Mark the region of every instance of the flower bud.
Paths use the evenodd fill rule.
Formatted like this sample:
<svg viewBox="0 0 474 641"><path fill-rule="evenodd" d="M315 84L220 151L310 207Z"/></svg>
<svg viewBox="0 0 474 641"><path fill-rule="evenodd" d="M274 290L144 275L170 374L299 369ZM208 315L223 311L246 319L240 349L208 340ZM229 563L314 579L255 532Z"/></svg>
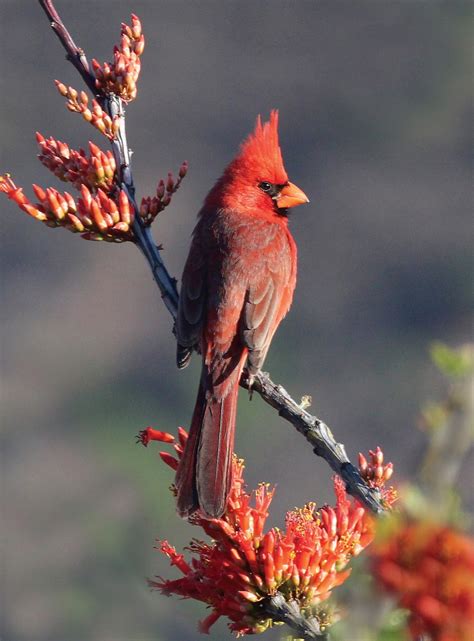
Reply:
<svg viewBox="0 0 474 641"><path fill-rule="evenodd" d="M121 220L129 224L131 223L131 217L130 206L129 202L128 197L125 191L121 190L118 199L118 203Z"/></svg>
<svg viewBox="0 0 474 641"><path fill-rule="evenodd" d="M127 232L128 232L130 228L129 224L126 223L122 221L120 221L115 224L114 224L112 228L114 231Z"/></svg>
<svg viewBox="0 0 474 641"><path fill-rule="evenodd" d="M181 164L179 171L179 176L181 179L185 177L187 173L188 169L188 163L189 162L185 161Z"/></svg>
<svg viewBox="0 0 474 641"><path fill-rule="evenodd" d="M105 231L108 227L107 223L98 204L95 200L92 200L90 206L90 210L92 218L95 224L96 224L100 231Z"/></svg>
<svg viewBox="0 0 474 641"><path fill-rule="evenodd" d="M68 212L68 217L71 222L75 232L83 232L85 228L83 224L77 216L73 214L69 213Z"/></svg>
<svg viewBox="0 0 474 641"><path fill-rule="evenodd" d="M176 470L178 466L178 462L172 455L167 452L159 452L159 455L163 462L173 469Z"/></svg>
<svg viewBox="0 0 474 641"><path fill-rule="evenodd" d="M165 191L165 185L163 180L161 179L158 184L156 194L157 194L157 198L161 200L163 198Z"/></svg>
<svg viewBox="0 0 474 641"><path fill-rule="evenodd" d="M173 174L170 172L169 171L166 186L167 193L168 192L173 192L174 187L175 183L174 184Z"/></svg>
<svg viewBox="0 0 474 641"><path fill-rule="evenodd" d="M55 84L58 91L63 97L67 97L68 93L68 89L67 89L66 85L57 80L54 80Z"/></svg>
<svg viewBox="0 0 474 641"><path fill-rule="evenodd" d="M65 213L59 202L58 202L56 190L51 188L47 188L46 192L47 200L47 205L50 210L57 219L60 220L65 217Z"/></svg>
<svg viewBox="0 0 474 641"><path fill-rule="evenodd" d="M37 197L39 201L44 202L46 199L46 191L42 188L39 186L35 184L32 185L32 186L36 196Z"/></svg>
<svg viewBox="0 0 474 641"><path fill-rule="evenodd" d="M243 598L250 602L255 603L261 600L261 597L259 597L254 593L249 591L245 591L241 590L243 591L238 591L238 594Z"/></svg>

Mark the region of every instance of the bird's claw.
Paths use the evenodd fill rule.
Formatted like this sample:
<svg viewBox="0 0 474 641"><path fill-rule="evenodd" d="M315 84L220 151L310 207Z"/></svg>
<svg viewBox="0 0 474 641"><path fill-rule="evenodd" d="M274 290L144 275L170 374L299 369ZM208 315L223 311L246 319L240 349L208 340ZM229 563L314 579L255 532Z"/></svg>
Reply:
<svg viewBox="0 0 474 641"><path fill-rule="evenodd" d="M253 395L253 386L256 378L254 374L249 373L248 375L247 382L247 386L249 395L249 399L251 402Z"/></svg>

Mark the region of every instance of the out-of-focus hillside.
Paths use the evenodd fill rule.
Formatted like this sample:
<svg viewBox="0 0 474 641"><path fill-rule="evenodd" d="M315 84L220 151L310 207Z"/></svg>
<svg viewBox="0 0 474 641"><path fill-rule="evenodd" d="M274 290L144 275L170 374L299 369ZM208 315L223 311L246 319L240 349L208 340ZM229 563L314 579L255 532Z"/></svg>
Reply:
<svg viewBox="0 0 474 641"><path fill-rule="evenodd" d="M141 17L147 41L137 101L128 107L128 127L139 194L152 194L158 179L187 159L191 169L172 206L155 225L171 273L181 274L195 217L204 196L253 124L257 114L279 107L281 141L288 174L310 196L311 204L292 212L291 226L299 248L299 279L293 308L274 340L265 368L294 395L312 394L315 412L326 420L352 456L380 444L401 477L412 472L424 438L415 425L419 403L434 393L426 347L434 338L457 344L470 338L472 255L472 145L469 126L472 121L472 4L468 2L378 2L183 1L58 2L58 7L76 40L92 58L109 59L122 22L132 11ZM204 616L204 608L148 593L145 576L173 573L152 546L156 536L182 545L195 533L176 517L168 489L171 479L153 450L134 446L134 434L149 423L171 431L190 420L198 376L198 363L183 373L175 369L171 322L139 252L132 247L85 242L61 230L48 230L2 199L3 443L2 511L4 523L1 638L5 641L183 641L197 638L196 621ZM3 0L0 6L2 31L1 172L9 171L20 186L56 184L36 159L35 130L78 148L99 137L77 116L67 112L53 85L54 77L81 89L78 73L68 63L37 2ZM315 459L305 441L256 397L251 402L241 393L236 450L246 458L249 484L264 480L278 485L274 506L275 522L292 506L331 499L331 474L324 461ZM231 638L224 623L218 623L209 638L216 640ZM265 633L268 640L281 638L279 630Z"/></svg>

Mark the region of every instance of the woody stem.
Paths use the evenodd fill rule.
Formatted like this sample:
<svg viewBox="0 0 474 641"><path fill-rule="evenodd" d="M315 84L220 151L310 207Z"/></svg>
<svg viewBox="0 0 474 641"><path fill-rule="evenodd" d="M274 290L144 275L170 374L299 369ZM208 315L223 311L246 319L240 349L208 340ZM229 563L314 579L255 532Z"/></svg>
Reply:
<svg viewBox="0 0 474 641"><path fill-rule="evenodd" d="M262 605L266 614L270 616L273 620L287 624L299 637L305 641L319 640L328 641L328 634L322 631L318 620L314 617L307 618L303 616L297 603L293 601L287 601L281 593L277 592L274 596L266 598Z"/></svg>
<svg viewBox="0 0 474 641"><path fill-rule="evenodd" d="M116 164L119 169L119 179L120 187L126 192L134 210L133 230L136 244L140 249L148 263L154 278L160 290L163 301L175 321L178 305L178 294L176 286L176 280L170 276L163 261L159 250L154 241L150 227L144 225L139 213L139 209L135 197L135 190L131 165L131 156L127 142L125 116L122 99L111 93L102 99L103 107L108 113L112 120L118 119L119 127L116 138L111 141Z"/></svg>
<svg viewBox="0 0 474 641"><path fill-rule="evenodd" d="M119 118L119 130L116 138L111 142L118 170L120 187L127 192L134 211L133 229L136 243L145 257L160 291L164 302L174 321L177 317L178 295L175 279L171 277L161 257L160 252L153 239L150 229L143 224L136 201L129 151L126 138L125 117L122 100L113 94L101 94L95 86L95 80L84 52L76 45L55 8L52 0L38 0L47 16L53 29L67 53L67 58L76 68L103 108L112 119ZM268 374L261 372L255 376L252 388L267 403L276 409L279 415L287 420L310 442L316 455L324 458L333 470L345 481L348 492L374 513L381 514L384 510L378 492L367 485L356 468L350 461L342 444L336 442L329 427L321 420L305 411L286 391L282 386L274 383ZM241 386L248 389L247 375L244 373L240 382Z"/></svg>

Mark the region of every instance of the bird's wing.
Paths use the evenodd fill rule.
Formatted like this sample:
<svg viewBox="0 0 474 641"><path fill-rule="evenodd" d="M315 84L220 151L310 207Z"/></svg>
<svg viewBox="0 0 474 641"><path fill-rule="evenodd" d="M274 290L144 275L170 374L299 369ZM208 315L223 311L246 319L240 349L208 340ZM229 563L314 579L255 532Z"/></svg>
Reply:
<svg viewBox="0 0 474 641"><path fill-rule="evenodd" d="M188 365L193 350L199 346L206 305L206 267L202 249L196 235L193 240L188 258L183 273L176 326L178 346L177 351L177 361L178 367L182 368Z"/></svg>
<svg viewBox="0 0 474 641"><path fill-rule="evenodd" d="M240 329L242 340L249 350L248 359L248 369L252 375L261 368L271 342L273 335L282 319L286 314L291 304L296 276L296 257L292 240L288 238L286 234L278 234L261 255L259 269L255 269L251 274L242 312Z"/></svg>

